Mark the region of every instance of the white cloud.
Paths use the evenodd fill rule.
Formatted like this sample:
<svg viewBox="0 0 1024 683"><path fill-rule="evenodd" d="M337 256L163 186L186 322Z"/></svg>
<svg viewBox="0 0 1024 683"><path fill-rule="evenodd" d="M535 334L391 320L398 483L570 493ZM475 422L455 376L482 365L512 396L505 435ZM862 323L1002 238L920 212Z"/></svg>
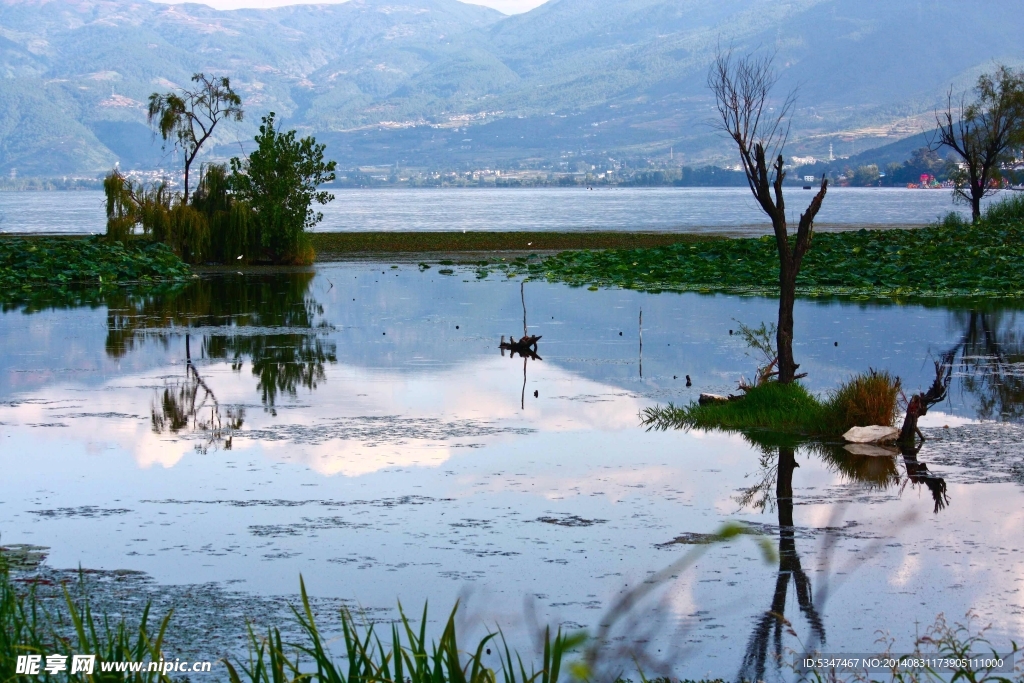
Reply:
<svg viewBox="0 0 1024 683"><path fill-rule="evenodd" d="M246 8L264 9L268 8L299 4L339 4L348 0L322 0L318 2L298 2L294 0L204 0L199 4L204 4L219 10L230 10ZM490 7L506 14L516 14L528 11L544 3L547 0L460 0L469 4L475 4ZM179 2L192 2L196 0L157 0L170 4L179 4Z"/></svg>

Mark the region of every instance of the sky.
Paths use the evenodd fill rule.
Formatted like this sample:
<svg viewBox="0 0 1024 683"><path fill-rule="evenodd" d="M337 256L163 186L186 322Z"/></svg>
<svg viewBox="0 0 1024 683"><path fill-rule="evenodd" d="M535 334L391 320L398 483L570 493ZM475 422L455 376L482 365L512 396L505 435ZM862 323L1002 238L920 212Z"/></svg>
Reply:
<svg viewBox="0 0 1024 683"><path fill-rule="evenodd" d="M216 9L264 8L298 4L314 4L312 3L302 3L295 0L186 0L210 6ZM475 4L487 6L507 14L515 14L528 11L544 3L547 0L472 0L471 4ZM346 0L319 0L320 2L334 4ZM169 0L173 3L177 0ZM466 2L469 0L460 0Z"/></svg>

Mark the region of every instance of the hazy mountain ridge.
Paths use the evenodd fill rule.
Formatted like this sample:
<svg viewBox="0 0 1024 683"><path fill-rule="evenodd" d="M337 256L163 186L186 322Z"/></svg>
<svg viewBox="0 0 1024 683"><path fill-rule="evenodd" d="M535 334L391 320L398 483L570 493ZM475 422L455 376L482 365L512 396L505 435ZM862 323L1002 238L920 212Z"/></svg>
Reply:
<svg viewBox="0 0 1024 683"><path fill-rule="evenodd" d="M984 3L965 13L962 4L947 1L891 3L880 0L735 0L712 3L696 0L554 0L528 13L507 17L490 9L449 0L352 0L344 4L219 12L202 5L162 5L136 0L0 0L0 171L39 175L101 171L119 160L128 167L169 163L145 127L144 103L149 93L186 83L194 71L229 75L245 101L247 123L220 131L218 154L238 153L238 140L248 140L261 113L274 109L290 124L330 142L330 151L343 165L394 163L423 165L494 164L531 158L557 160L564 151L585 156L666 154L689 163L719 157L728 150L707 124L712 112L704 78L716 45L775 47L782 72L781 90L800 85L791 154L823 154L834 141L837 153L851 154L922 130L951 82L963 88L996 61L1020 63L1024 15Z"/></svg>

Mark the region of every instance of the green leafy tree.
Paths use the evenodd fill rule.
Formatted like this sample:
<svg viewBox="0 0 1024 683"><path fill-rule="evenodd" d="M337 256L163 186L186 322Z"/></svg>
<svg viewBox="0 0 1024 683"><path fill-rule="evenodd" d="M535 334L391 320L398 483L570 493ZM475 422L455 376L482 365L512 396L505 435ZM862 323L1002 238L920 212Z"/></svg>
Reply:
<svg viewBox="0 0 1024 683"><path fill-rule="evenodd" d="M851 177L851 184L856 186L865 187L877 185L880 176L878 166L873 164L858 167Z"/></svg>
<svg viewBox="0 0 1024 683"><path fill-rule="evenodd" d="M175 148L181 150L184 158L184 191L182 203L186 205L189 201L190 170L202 146L212 135L219 122L223 120L241 121L243 117L240 97L234 92L227 77L208 77L202 73L196 73L191 79L195 86L164 94L154 93L150 95L147 113L149 124L154 124L165 142L172 140Z"/></svg>
<svg viewBox="0 0 1024 683"><path fill-rule="evenodd" d="M317 144L312 136L296 140L296 131L281 132L275 125L275 112L270 112L262 121L256 140L257 148L243 161L236 157L231 160L232 182L235 191L250 207L263 247L275 262L311 262L312 252L306 232L322 220L323 214L312 209L313 202L323 205L335 199L331 193L317 189L319 185L335 180L336 161L324 161L325 144Z"/></svg>
<svg viewBox="0 0 1024 683"><path fill-rule="evenodd" d="M981 219L981 199L997 191L1001 165L1012 160L1014 149L1024 144L1024 73L1000 65L993 74L985 74L979 77L975 90L977 100L968 103L965 93L955 103L950 89L945 111L937 113L938 132L937 145L951 148L961 159L961 163L951 175L954 185L954 199L971 205L973 222Z"/></svg>

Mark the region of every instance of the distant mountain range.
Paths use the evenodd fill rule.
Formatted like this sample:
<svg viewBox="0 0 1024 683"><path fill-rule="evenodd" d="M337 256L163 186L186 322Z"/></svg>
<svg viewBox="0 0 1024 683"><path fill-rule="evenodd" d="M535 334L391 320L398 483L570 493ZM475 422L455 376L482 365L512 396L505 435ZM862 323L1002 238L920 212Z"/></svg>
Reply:
<svg viewBox="0 0 1024 683"><path fill-rule="evenodd" d="M545 165L573 170L576 164L650 157L688 164L732 160L728 144L707 125L713 111L704 79L717 45L777 50L781 91L800 86L789 153L799 155L855 154L928 129L948 87L963 89L997 62L1024 65L1024 14L1010 4L911 0L553 0L527 13L511 16L453 0L354 0L338 5L300 5L268 10L217 11L199 4L165 5L136 0L0 0L0 173L26 175L96 174L112 167L147 168L176 165L145 125L144 104L149 94L185 84L194 71L229 76L244 99L246 123L222 129L214 155L237 155L265 112L275 110L289 126L315 134L341 166L392 165L431 167Z"/></svg>

